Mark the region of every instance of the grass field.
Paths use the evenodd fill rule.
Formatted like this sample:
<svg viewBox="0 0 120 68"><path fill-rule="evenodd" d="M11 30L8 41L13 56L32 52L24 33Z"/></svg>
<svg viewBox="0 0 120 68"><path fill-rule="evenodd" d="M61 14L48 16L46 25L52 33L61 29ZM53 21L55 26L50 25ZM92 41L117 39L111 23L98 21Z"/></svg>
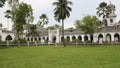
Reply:
<svg viewBox="0 0 120 68"><path fill-rule="evenodd" d="M4 48L0 48L0 68L120 68L120 46L114 46L110 45L112 46L76 46L69 46L65 48L61 46L43 46L33 47L35 46L27 47L16 47Z"/></svg>

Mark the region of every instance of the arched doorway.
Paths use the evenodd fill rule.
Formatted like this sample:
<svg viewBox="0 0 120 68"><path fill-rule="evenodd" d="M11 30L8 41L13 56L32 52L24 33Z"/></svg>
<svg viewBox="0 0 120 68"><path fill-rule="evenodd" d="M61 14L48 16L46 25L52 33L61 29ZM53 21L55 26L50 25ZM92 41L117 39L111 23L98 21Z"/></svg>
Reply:
<svg viewBox="0 0 120 68"><path fill-rule="evenodd" d="M53 36L52 41L54 43L56 43L56 36Z"/></svg>
<svg viewBox="0 0 120 68"><path fill-rule="evenodd" d="M35 36L34 40L37 41L37 38Z"/></svg>
<svg viewBox="0 0 120 68"><path fill-rule="evenodd" d="M75 42L76 41L76 37L74 36L72 36L72 41Z"/></svg>
<svg viewBox="0 0 120 68"><path fill-rule="evenodd" d="M41 41L41 38L39 36L39 41Z"/></svg>
<svg viewBox="0 0 120 68"><path fill-rule="evenodd" d="M81 42L82 41L82 37L80 36L78 36L78 41Z"/></svg>
<svg viewBox="0 0 120 68"><path fill-rule="evenodd" d="M63 42L63 35L61 38L61 42Z"/></svg>
<svg viewBox="0 0 120 68"><path fill-rule="evenodd" d="M47 36L47 43L49 39Z"/></svg>
<svg viewBox="0 0 120 68"><path fill-rule="evenodd" d="M33 37L31 37L31 41L33 41Z"/></svg>
<svg viewBox="0 0 120 68"><path fill-rule="evenodd" d="M1 42L1 38L2 38L0 35L0 40Z"/></svg>
<svg viewBox="0 0 120 68"><path fill-rule="evenodd" d="M27 37L27 41L30 41L29 37Z"/></svg>
<svg viewBox="0 0 120 68"><path fill-rule="evenodd" d="M12 38L9 34L6 38L6 40L12 40Z"/></svg>
<svg viewBox="0 0 120 68"><path fill-rule="evenodd" d="M120 36L117 32L114 36L114 40L115 42L119 42L120 40Z"/></svg>
<svg viewBox="0 0 120 68"><path fill-rule="evenodd" d="M45 40L45 37L43 37L43 40Z"/></svg>
<svg viewBox="0 0 120 68"><path fill-rule="evenodd" d="M106 36L106 42L110 43L111 41L111 36L112 35L108 34Z"/></svg>
<svg viewBox="0 0 120 68"><path fill-rule="evenodd" d="M103 43L103 35L101 34L99 34L98 39L99 43Z"/></svg>
<svg viewBox="0 0 120 68"><path fill-rule="evenodd" d="M84 41L88 41L88 36L86 34L84 37Z"/></svg>
<svg viewBox="0 0 120 68"><path fill-rule="evenodd" d="M66 42L70 42L70 37L68 35L66 38Z"/></svg>

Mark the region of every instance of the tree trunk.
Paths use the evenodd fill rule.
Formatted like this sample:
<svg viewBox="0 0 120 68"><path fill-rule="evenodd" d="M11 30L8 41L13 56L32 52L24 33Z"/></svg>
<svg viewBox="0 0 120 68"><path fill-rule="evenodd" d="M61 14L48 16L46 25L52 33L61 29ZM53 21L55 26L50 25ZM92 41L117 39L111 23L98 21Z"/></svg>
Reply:
<svg viewBox="0 0 120 68"><path fill-rule="evenodd" d="M64 47L66 47L64 35L64 20L62 20L62 31L63 39L63 43Z"/></svg>

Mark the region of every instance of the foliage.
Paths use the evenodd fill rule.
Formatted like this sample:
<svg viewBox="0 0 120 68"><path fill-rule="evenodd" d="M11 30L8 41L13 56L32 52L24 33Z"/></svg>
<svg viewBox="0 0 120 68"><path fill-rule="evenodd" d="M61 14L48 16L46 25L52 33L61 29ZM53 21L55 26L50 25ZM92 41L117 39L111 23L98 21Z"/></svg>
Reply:
<svg viewBox="0 0 120 68"><path fill-rule="evenodd" d="M120 54L120 46L109 46L111 45L103 46L85 46L77 46L73 45L75 46L69 46L64 49L64 48L60 46L54 47L56 46L48 46L30 47L20 47L2 48L0 50L0 67L3 68L5 67L10 68L120 68L120 58L119 60Z"/></svg>
<svg viewBox="0 0 120 68"><path fill-rule="evenodd" d="M49 23L49 19L46 14L41 14L43 15L39 16L39 20L40 19L37 24L39 27L45 27L43 26Z"/></svg>
<svg viewBox="0 0 120 68"><path fill-rule="evenodd" d="M94 33L99 31L100 29L100 23L97 17L96 16L92 16L88 15L84 17L81 21L79 20L78 19L75 23L76 28L78 28L82 30L82 32L83 30L85 34L89 34L91 37L91 42L93 40L92 37Z"/></svg>
<svg viewBox="0 0 120 68"><path fill-rule="evenodd" d="M27 21L30 20L32 18L33 20L33 15L32 17L33 13L32 10L31 5L29 5L25 3L21 2L23 3L21 3L17 6L19 7L12 10L12 19L14 23L14 27L16 31L16 39L22 38L21 37L21 33L22 35L24 28L23 30L23 25L24 25L30 22L31 21ZM23 11L24 11L24 12L23 13Z"/></svg>
<svg viewBox="0 0 120 68"><path fill-rule="evenodd" d="M62 21L62 27L63 41L64 47L67 45L65 45L64 32L64 20L68 17L69 19L70 13L71 9L72 11L71 7L68 6L74 4L70 1L66 0L59 0L53 3L54 7L55 5L54 13L54 17L58 22Z"/></svg>
<svg viewBox="0 0 120 68"><path fill-rule="evenodd" d="M103 18L103 24L107 25L106 17L107 19L108 17L112 11L115 11L115 6L111 7L113 6L107 5L107 3L105 2L101 2L98 7L97 10L97 14L98 16Z"/></svg>
<svg viewBox="0 0 120 68"><path fill-rule="evenodd" d="M27 41L24 39L19 39L19 43L22 44L27 44ZM12 40L12 44L16 44L17 45L18 44L18 40L14 40L13 42Z"/></svg>
<svg viewBox="0 0 120 68"><path fill-rule="evenodd" d="M47 27L47 29L51 29L52 30L57 29L61 29L62 27L60 25L56 24L55 25Z"/></svg>
<svg viewBox="0 0 120 68"><path fill-rule="evenodd" d="M3 7L5 3L6 0L0 0L0 7Z"/></svg>
<svg viewBox="0 0 120 68"><path fill-rule="evenodd" d="M81 21L79 20L78 19L75 23L76 28L80 28L83 32L84 31L85 34L94 34L94 33L99 31L99 29L100 23L97 17L96 16L92 16L88 15L84 17Z"/></svg>
<svg viewBox="0 0 120 68"><path fill-rule="evenodd" d="M30 25L30 30L27 35L28 36L33 36L31 37L39 36L38 32L37 31L37 26L33 24Z"/></svg>
<svg viewBox="0 0 120 68"><path fill-rule="evenodd" d="M19 0L7 0L10 7L13 9L17 8L19 4Z"/></svg>

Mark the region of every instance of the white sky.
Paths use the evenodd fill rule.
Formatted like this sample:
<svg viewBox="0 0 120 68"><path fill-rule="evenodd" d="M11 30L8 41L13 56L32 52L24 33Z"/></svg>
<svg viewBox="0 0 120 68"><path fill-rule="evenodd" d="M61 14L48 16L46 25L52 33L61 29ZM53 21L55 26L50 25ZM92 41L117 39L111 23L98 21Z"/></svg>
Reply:
<svg viewBox="0 0 120 68"><path fill-rule="evenodd" d="M74 21L82 18L84 14L85 15L88 14L92 15L96 15L96 10L97 12L96 8L98 7L99 3L103 2L103 1L108 3L111 1L109 0L68 0L73 2L73 6L71 6L72 10L70 18L66 19L65 22L65 28L73 27L74 25ZM38 20L40 15L44 13L49 17L49 21L50 21L48 25L52 25L57 24L59 23L54 20L54 15L53 11L54 7L52 4L52 3L57 0L19 0L29 4L31 4L31 5L33 9L34 17L35 19L33 23L37 23ZM6 5L4 8L0 8L0 24L1 22L6 29L7 27L7 20L4 16L5 14L3 12L8 9L7 4ZM116 7L117 20L120 20L120 0L111 0L112 4L114 4ZM10 22L10 28L12 23L13 22Z"/></svg>

